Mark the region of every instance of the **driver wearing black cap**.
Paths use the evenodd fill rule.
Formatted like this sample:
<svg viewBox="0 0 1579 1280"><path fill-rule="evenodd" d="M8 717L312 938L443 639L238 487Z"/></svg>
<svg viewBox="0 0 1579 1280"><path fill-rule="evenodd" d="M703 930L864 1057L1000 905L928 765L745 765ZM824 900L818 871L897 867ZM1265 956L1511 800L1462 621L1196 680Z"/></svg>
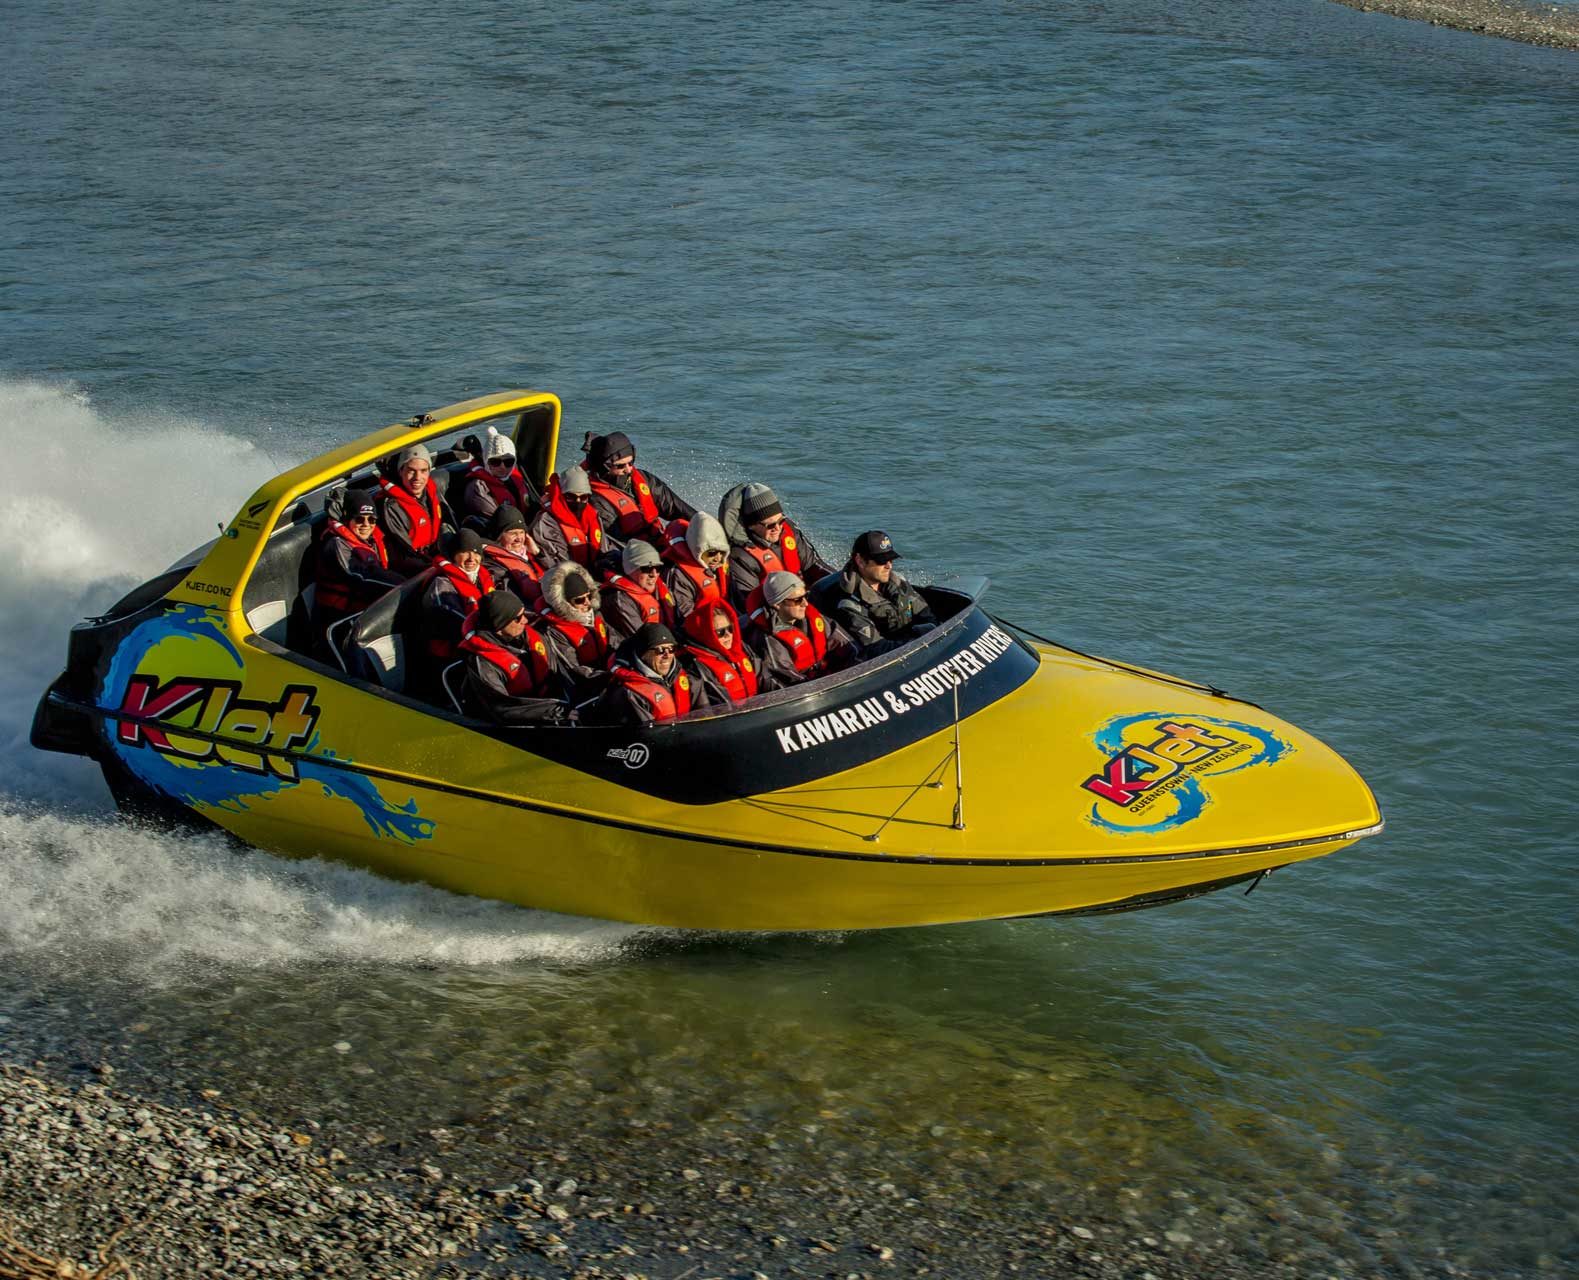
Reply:
<svg viewBox="0 0 1579 1280"><path fill-rule="evenodd" d="M639 538L658 548L664 545L665 523L676 518L691 519L696 509L678 496L658 475L635 468L636 447L622 431L599 436L588 433L582 446L586 455L583 465L591 483L592 501L598 513L607 543L616 549L632 538Z"/></svg>
<svg viewBox="0 0 1579 1280"><path fill-rule="evenodd" d="M862 533L854 542L850 558L840 573L817 586L818 604L840 624L860 648L863 659L897 648L915 636L935 627L937 621L925 599L892 564L901 556L887 533L875 530Z"/></svg>

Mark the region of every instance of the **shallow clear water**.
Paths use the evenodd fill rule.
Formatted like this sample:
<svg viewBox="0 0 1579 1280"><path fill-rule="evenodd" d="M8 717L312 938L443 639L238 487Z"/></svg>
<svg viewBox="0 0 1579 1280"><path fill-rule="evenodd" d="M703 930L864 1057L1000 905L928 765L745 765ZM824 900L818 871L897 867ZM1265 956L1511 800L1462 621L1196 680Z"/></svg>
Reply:
<svg viewBox="0 0 1579 1280"><path fill-rule="evenodd" d="M32 4L11 17L12 84L0 141L0 432L22 484L1 513L0 1033L9 1052L109 1052L128 1072L210 1079L249 1101L376 1126L515 1114L532 1099L586 1096L590 1131L683 1115L705 1144L744 1126L823 1134L796 1157L937 1180L989 1149L998 1170L1079 1195L1126 1187L1146 1224L1170 1224L1182 1189L1243 1249L1297 1238L1337 1267L1532 1275L1577 1266L1574 869L1579 702L1569 670L1579 613L1574 484L1579 310L1579 57L1314 4L816 5L730 16L710 6L317 6L293 15ZM708 499L747 475L771 479L825 546L881 524L919 572L990 572L999 611L1077 646L1214 681L1325 737L1373 783L1390 829L1346 854L1276 874L1259 891L1101 921L1035 921L853 937L695 941L525 912L119 828L91 769L25 747L33 700L61 663L68 623L208 534L264 476L334 440L474 393L530 384L564 397L567 436L620 425L670 482Z"/></svg>

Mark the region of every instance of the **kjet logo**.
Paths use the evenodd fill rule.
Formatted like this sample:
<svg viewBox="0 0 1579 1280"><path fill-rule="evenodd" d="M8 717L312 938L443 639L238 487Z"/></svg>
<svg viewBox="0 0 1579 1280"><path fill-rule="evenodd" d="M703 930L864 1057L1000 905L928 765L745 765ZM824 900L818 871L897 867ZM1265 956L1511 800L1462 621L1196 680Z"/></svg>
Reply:
<svg viewBox="0 0 1579 1280"><path fill-rule="evenodd" d="M622 761L626 768L634 770L642 768L648 761L651 755L650 749L645 744L637 743L625 748L612 748L605 753L607 758Z"/></svg>
<svg viewBox="0 0 1579 1280"><path fill-rule="evenodd" d="M1292 746L1260 727L1214 717L1197 716L1173 718L1157 711L1116 718L1095 735L1095 744L1108 756L1105 766L1079 784L1098 798L1087 818L1094 825L1118 834L1154 833L1176 827L1199 816L1212 801L1202 782L1256 765L1271 765L1292 751Z"/></svg>

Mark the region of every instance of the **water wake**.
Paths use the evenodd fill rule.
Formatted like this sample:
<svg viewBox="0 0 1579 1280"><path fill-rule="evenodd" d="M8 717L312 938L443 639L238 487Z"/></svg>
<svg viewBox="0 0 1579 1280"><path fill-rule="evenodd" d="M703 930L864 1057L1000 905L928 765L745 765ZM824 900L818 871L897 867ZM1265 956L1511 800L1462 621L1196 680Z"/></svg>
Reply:
<svg viewBox="0 0 1579 1280"><path fill-rule="evenodd" d="M37 488L0 509L0 954L82 962L97 957L157 972L205 962L244 966L323 962L496 964L519 960L583 962L609 955L638 929L515 909L320 862L299 862L238 850L220 836L181 836L139 828L116 817L97 767L85 760L35 751L27 739L36 699L63 666L68 628L212 536L213 521L229 515L276 467L248 442L183 419L108 417L71 389L0 380L0 446L10 458L30 458Z"/></svg>

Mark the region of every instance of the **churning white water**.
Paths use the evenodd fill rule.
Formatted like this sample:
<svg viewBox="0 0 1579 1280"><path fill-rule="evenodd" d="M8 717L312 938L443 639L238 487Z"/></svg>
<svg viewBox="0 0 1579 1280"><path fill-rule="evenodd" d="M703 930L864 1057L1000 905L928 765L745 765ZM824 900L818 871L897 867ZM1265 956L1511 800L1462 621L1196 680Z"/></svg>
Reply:
<svg viewBox="0 0 1579 1280"><path fill-rule="evenodd" d="M67 633L76 620L107 608L125 591L200 543L278 466L248 442L192 421L167 416L107 417L73 389L0 381L0 448L10 459L27 459L31 489L0 509L0 952L79 962L131 963L152 973L175 971L194 961L248 966L329 961L392 963L435 961L484 965L527 959L581 962L609 954L637 929L538 913L401 883L320 861L299 862L241 849L219 835L189 836L150 830L118 818L95 764L78 758L36 751L27 741L34 706L65 663Z"/></svg>

